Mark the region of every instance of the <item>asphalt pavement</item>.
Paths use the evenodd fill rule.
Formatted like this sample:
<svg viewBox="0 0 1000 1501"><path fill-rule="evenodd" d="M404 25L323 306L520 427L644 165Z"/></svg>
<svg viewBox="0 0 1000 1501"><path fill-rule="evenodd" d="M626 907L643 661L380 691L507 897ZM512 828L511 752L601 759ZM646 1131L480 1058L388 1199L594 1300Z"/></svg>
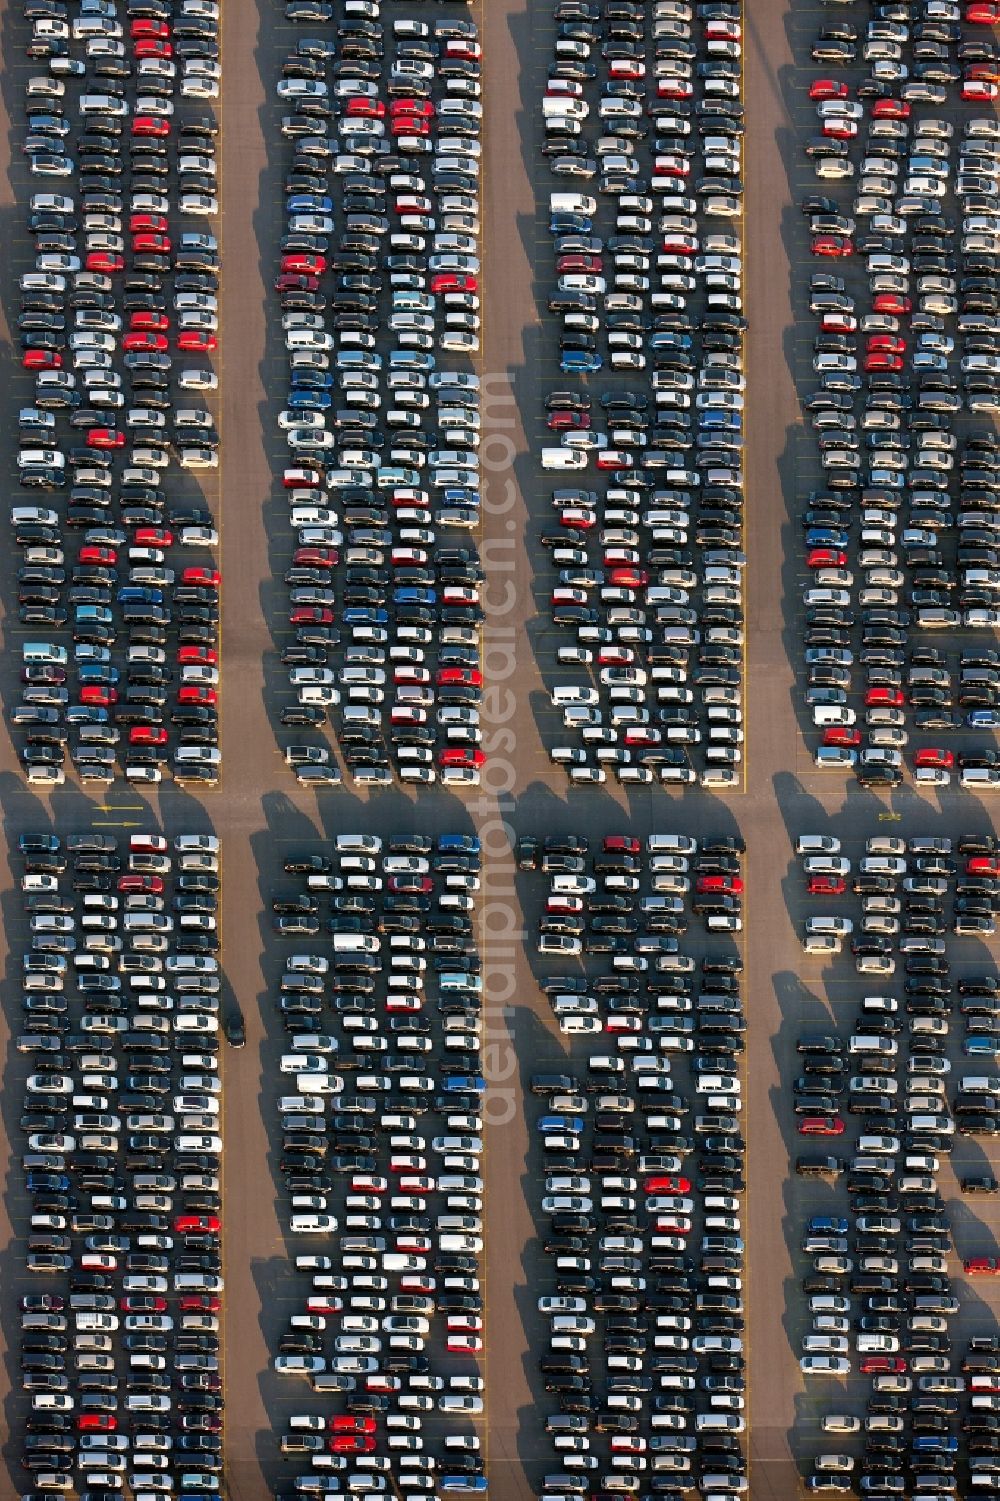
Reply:
<svg viewBox="0 0 1000 1501"><path fill-rule="evenodd" d="M225 1331L227 1492L232 1501L264 1501L284 1470L276 1442L283 1414L308 1408L305 1393L268 1372L297 1289L279 1219L271 1134L282 1034L271 999L279 958L265 907L285 853L345 831L478 829L485 845L481 941L488 992L486 1052L486 1455L496 1501L526 1501L548 1456L538 1378L540 1256L531 1209L539 1177L522 1090L526 1076L566 1054L537 983L528 878L516 875L508 841L515 833L742 832L747 841L748 1193L751 1495L783 1501L797 1493L795 1453L837 1386L804 1394L792 1345L798 1336L793 1248L812 1193L788 1172L796 1137L781 1081L790 1081L797 1027L826 1007L815 972L805 972L795 925L803 913L791 846L796 833L951 833L989 826L989 811L963 793L920 795L907 784L887 798L815 773L802 733L796 673L800 650L795 508L810 480L796 392L794 282L807 255L796 197L796 145L810 110L793 72L793 41L822 23L819 7L748 6L745 37L748 366L747 483L748 637L746 793L723 797L651 787L572 788L545 753L545 685L553 643L535 611L537 534L550 509L544 478L527 449L538 442L542 397L555 372L554 339L534 261L547 253L547 176L537 152L538 106L550 41L550 7L539 0L494 0L478 12L484 39L483 559L486 567L483 726L489 761L481 789L357 794L348 787L316 794L296 786L276 746L276 671L283 591L271 547L285 545L275 418L283 391L284 359L271 283L280 232L282 144L272 94L283 54L297 34L270 0L227 4L223 32L221 411L222 783L199 798L168 783L143 795L116 784L98 801L72 783L48 796L27 789L7 726L0 734L0 790L6 838L0 844L0 915L12 907L8 847L25 828L206 830L220 835L223 849L222 954L227 986L246 1016L247 1048L225 1053ZM15 57L0 76L0 223L7 229L0 287L8 350L26 186L18 146L24 64ZM26 1223L19 1169L9 1150L0 1219L1 1402L8 1436L15 1424L17 1245ZM12 559L0 559L0 605L6 606L0 696L6 709L18 690ZM2 1100L16 1099L23 1075L19 1054L7 1055ZM16 375L0 395L8 432L21 395ZM0 37L9 37L16 0L1 0ZM4 1131L18 1153L16 1113L0 1106ZM0 1045L15 1018L12 987L0 1023ZM0 1487L15 1495L24 1477L12 1467ZM6 924L0 924L1 964L8 966Z"/></svg>

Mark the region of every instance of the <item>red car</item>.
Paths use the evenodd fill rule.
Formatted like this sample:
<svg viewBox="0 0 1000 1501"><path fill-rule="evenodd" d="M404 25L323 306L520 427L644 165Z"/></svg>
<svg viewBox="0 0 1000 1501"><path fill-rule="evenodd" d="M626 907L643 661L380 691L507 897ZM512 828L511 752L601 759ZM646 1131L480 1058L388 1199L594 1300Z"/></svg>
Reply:
<svg viewBox="0 0 1000 1501"><path fill-rule="evenodd" d="M103 707L108 707L117 702L117 692L114 688L103 685L84 685L80 690L79 696L81 704Z"/></svg>
<svg viewBox="0 0 1000 1501"><path fill-rule="evenodd" d="M150 332L130 332L125 334L122 340L122 347L125 352L136 352L145 351L166 353L169 347L167 339L161 335Z"/></svg>
<svg viewBox="0 0 1000 1501"><path fill-rule="evenodd" d="M63 368L63 358L61 354L55 351L41 350L27 350L22 357L22 367L26 369L45 370Z"/></svg>
<svg viewBox="0 0 1000 1501"><path fill-rule="evenodd" d="M579 412L566 409L558 409L551 412L547 419L547 425L550 430L563 430L570 429L585 430L590 428L591 424L590 414L585 412Z"/></svg>
<svg viewBox="0 0 1000 1501"><path fill-rule="evenodd" d="M980 80L989 82L994 84L1000 82L1000 70L995 63L986 61L972 63L967 66L964 77L969 80Z"/></svg>
<svg viewBox="0 0 1000 1501"><path fill-rule="evenodd" d="M166 315L158 312L141 310L130 313L129 326L130 331L141 330L149 330L159 332L166 332L169 328L169 321Z"/></svg>
<svg viewBox="0 0 1000 1501"><path fill-rule="evenodd" d="M334 1314L343 1310L343 1299L333 1294L312 1294L309 1303L310 1312L322 1314Z"/></svg>
<svg viewBox="0 0 1000 1501"><path fill-rule="evenodd" d="M137 17L132 19L130 23L130 35L133 39L141 37L150 37L168 39L171 34L170 28L164 20Z"/></svg>
<svg viewBox="0 0 1000 1501"><path fill-rule="evenodd" d="M464 685L476 687L483 687L482 673L477 669L469 668L446 667L437 670L436 679L438 685Z"/></svg>
<svg viewBox="0 0 1000 1501"><path fill-rule="evenodd" d="M855 138L858 134L859 127L856 121L840 117L835 117L822 120L821 135L833 139L846 140Z"/></svg>
<svg viewBox="0 0 1000 1501"><path fill-rule="evenodd" d="M121 272L126 268L123 255L101 251L88 253L85 258L85 270L109 274Z"/></svg>
<svg viewBox="0 0 1000 1501"><path fill-rule="evenodd" d="M976 874L995 875L1000 874L1000 858L987 856L976 856L968 858L965 871L969 874Z"/></svg>
<svg viewBox="0 0 1000 1501"><path fill-rule="evenodd" d="M76 1426L79 1432L114 1432L117 1428L117 1417L113 1414L85 1412L76 1415Z"/></svg>
<svg viewBox="0 0 1000 1501"><path fill-rule="evenodd" d="M180 664L194 664L217 665L218 661L218 655L216 649L198 645L183 645L178 648L176 661Z"/></svg>
<svg viewBox="0 0 1000 1501"><path fill-rule="evenodd" d="M685 1216L667 1216L656 1217L654 1224L655 1233L682 1236L688 1236L692 1230L692 1222Z"/></svg>
<svg viewBox="0 0 1000 1501"><path fill-rule="evenodd" d="M825 729L822 740L823 745L835 745L853 747L860 745L862 737L859 729L842 726L830 726Z"/></svg>
<svg viewBox="0 0 1000 1501"><path fill-rule="evenodd" d="M190 1214L177 1216L174 1221L174 1232L179 1233L218 1233L221 1229L221 1222L218 1217L213 1214Z"/></svg>
<svg viewBox="0 0 1000 1501"><path fill-rule="evenodd" d="M139 1297L122 1296L119 1301L119 1306L122 1311L134 1313L142 1312L149 1313L165 1313L167 1308L167 1301L163 1296L156 1296L144 1295Z"/></svg>
<svg viewBox="0 0 1000 1501"><path fill-rule="evenodd" d="M1000 1275L1000 1257L994 1256L978 1256L963 1260L963 1269L966 1274L975 1276L984 1275L991 1276Z"/></svg>
<svg viewBox="0 0 1000 1501"><path fill-rule="evenodd" d="M965 11L965 21L971 24L990 25L990 26L1000 24L1000 0L972 0L971 4L967 4Z"/></svg>
<svg viewBox="0 0 1000 1501"><path fill-rule="evenodd" d="M904 354L906 350L906 342L901 338L894 335L882 333L869 336L867 346L869 352L879 350L897 354Z"/></svg>
<svg viewBox="0 0 1000 1501"><path fill-rule="evenodd" d="M103 565L113 566L117 561L117 550L110 547L94 545L86 545L80 549L78 556L78 562L82 564Z"/></svg>
<svg viewBox="0 0 1000 1501"><path fill-rule="evenodd" d="M897 1356L870 1356L862 1359L859 1366L860 1374L901 1374L907 1371L907 1363L905 1358Z"/></svg>
<svg viewBox="0 0 1000 1501"><path fill-rule="evenodd" d="M86 440L88 446L103 449L111 449L124 447L125 441L125 434L117 429L105 427L92 428L87 431Z"/></svg>
<svg viewBox="0 0 1000 1501"><path fill-rule="evenodd" d="M131 129L134 136L165 137L170 134L170 121L164 117L157 115L137 115L133 120Z"/></svg>
<svg viewBox="0 0 1000 1501"><path fill-rule="evenodd" d="M156 38L143 38L136 41L133 48L135 57L139 59L151 57L170 59L173 55L173 48L171 42Z"/></svg>
<svg viewBox="0 0 1000 1501"><path fill-rule="evenodd" d="M316 624L323 625L333 625L335 617L333 610L325 607L317 607L299 606L290 612L289 620L292 625Z"/></svg>
<svg viewBox="0 0 1000 1501"><path fill-rule="evenodd" d="M843 235L819 235L812 238L811 251L814 256L840 258L851 255L854 249L853 242L849 236Z"/></svg>
<svg viewBox="0 0 1000 1501"><path fill-rule="evenodd" d="M281 273L288 272L321 276L327 269L327 259L324 254L290 253L282 256L280 264Z"/></svg>
<svg viewBox="0 0 1000 1501"><path fill-rule="evenodd" d="M395 1247L398 1252L402 1253L426 1256L430 1253L433 1243L430 1236L410 1230L396 1234Z"/></svg>
<svg viewBox="0 0 1000 1501"><path fill-rule="evenodd" d="M603 262L601 256L578 253L560 255L556 262L556 273L571 272L591 272L599 274L603 271Z"/></svg>
<svg viewBox="0 0 1000 1501"><path fill-rule="evenodd" d="M992 101L1000 97L1000 86L979 80L967 80L962 82L961 97L965 101L982 102Z"/></svg>
<svg viewBox="0 0 1000 1501"><path fill-rule="evenodd" d="M849 97L849 90L847 84L829 79L816 79L809 85L808 96L811 100L844 99Z"/></svg>
<svg viewBox="0 0 1000 1501"><path fill-rule="evenodd" d="M398 893L407 892L422 894L426 894L433 890L433 880L428 876L409 874L388 876L386 884L387 889Z"/></svg>
<svg viewBox="0 0 1000 1501"><path fill-rule="evenodd" d="M278 292L299 290L318 292L320 284L319 279L316 275L306 275L299 273L285 272L278 276L274 283L274 289Z"/></svg>
<svg viewBox="0 0 1000 1501"><path fill-rule="evenodd" d="M303 487L318 488L323 485L323 476L318 469L305 465L298 465L294 467L286 468L283 472L283 485L286 489Z"/></svg>
<svg viewBox="0 0 1000 1501"><path fill-rule="evenodd" d="M139 893L162 894L165 886L160 876L136 874L126 874L119 877L117 883L117 890L121 893Z"/></svg>
<svg viewBox="0 0 1000 1501"><path fill-rule="evenodd" d="M721 892L738 895L743 893L744 884L741 878L728 875L707 875L696 878L696 893Z"/></svg>
<svg viewBox="0 0 1000 1501"><path fill-rule="evenodd" d="M942 748L927 747L919 750L914 754L914 767L933 767L951 770L955 763L955 757L952 751Z"/></svg>
<svg viewBox="0 0 1000 1501"><path fill-rule="evenodd" d="M564 895L547 896L545 907L546 912L560 914L569 914L582 911L582 899L576 896Z"/></svg>
<svg viewBox="0 0 1000 1501"><path fill-rule="evenodd" d="M352 1177L351 1184L351 1192L357 1194L375 1194L379 1195L388 1192L389 1186L388 1180L383 1176L368 1174L362 1174Z"/></svg>
<svg viewBox="0 0 1000 1501"><path fill-rule="evenodd" d="M865 707L883 706L902 707L906 701L902 690L885 687L874 687L866 690L864 698Z"/></svg>
<svg viewBox="0 0 1000 1501"><path fill-rule="evenodd" d="M184 585L192 585L219 588L221 584L221 574L219 570L206 567L191 566L183 568L180 582Z"/></svg>
<svg viewBox="0 0 1000 1501"><path fill-rule="evenodd" d="M339 554L336 548L308 546L297 548L293 555L293 563L302 566L313 566L330 568L335 567L339 560Z"/></svg>
<svg viewBox="0 0 1000 1501"><path fill-rule="evenodd" d="M180 334L177 340L177 348L182 351L199 352L214 352L218 346L218 341L216 335L199 331L187 330Z"/></svg>
<svg viewBox="0 0 1000 1501"><path fill-rule="evenodd" d="M811 895L826 895L837 896L845 894L847 890L847 881L840 877L824 876L812 876L807 883L807 893Z"/></svg>
<svg viewBox="0 0 1000 1501"><path fill-rule="evenodd" d="M169 254L171 250L171 242L168 236L157 232L141 232L133 236L133 251L143 253Z"/></svg>
<svg viewBox="0 0 1000 1501"><path fill-rule="evenodd" d="M431 278L430 289L431 293L462 292L478 292L478 282L476 277L472 275L456 273L439 273Z"/></svg>
<svg viewBox="0 0 1000 1501"><path fill-rule="evenodd" d="M891 118L904 120L910 118L911 108L909 101L886 98L875 101L872 107L872 118Z"/></svg>
<svg viewBox="0 0 1000 1501"><path fill-rule="evenodd" d="M800 1118L798 1125L799 1134L821 1136L838 1136L843 1134L845 1130L845 1122L840 1116L805 1116Z"/></svg>
<svg viewBox="0 0 1000 1501"><path fill-rule="evenodd" d="M478 60L482 58L482 47L478 42L462 38L450 38L445 41L444 52L445 56L462 58L472 60Z"/></svg>
<svg viewBox="0 0 1000 1501"><path fill-rule="evenodd" d="M391 100L389 108L391 116L401 115L422 118L432 118L435 113L435 105L429 100L404 97Z"/></svg>
<svg viewBox="0 0 1000 1501"><path fill-rule="evenodd" d="M165 745L168 740L168 732L163 726L133 725L129 729L129 743L133 745Z"/></svg>
<svg viewBox="0 0 1000 1501"><path fill-rule="evenodd" d="M163 215L151 213L135 213L130 216L129 225L129 232L133 234L143 232L165 232L168 228L168 221Z"/></svg>
<svg viewBox="0 0 1000 1501"><path fill-rule="evenodd" d="M356 117L379 118L384 117L386 110L385 104L382 100L359 97L348 99L345 114L349 117Z"/></svg>
<svg viewBox="0 0 1000 1501"><path fill-rule="evenodd" d="M429 120L407 115L398 115L393 117L390 123L391 127L391 132L394 136L405 135L430 136L431 126Z"/></svg>
<svg viewBox="0 0 1000 1501"><path fill-rule="evenodd" d="M218 1313L221 1306L220 1298L215 1294L186 1294L179 1299L180 1312L197 1312Z"/></svg>
<svg viewBox="0 0 1000 1501"><path fill-rule="evenodd" d="M605 835L603 842L603 850L608 853L620 853L639 854L641 849L641 844L639 839L633 836L621 835Z"/></svg>
<svg viewBox="0 0 1000 1501"><path fill-rule="evenodd" d="M478 768L485 764L486 756L481 749L470 747L446 747L439 752L439 764L443 767L453 766Z"/></svg>
<svg viewBox="0 0 1000 1501"><path fill-rule="evenodd" d="M645 569L629 565L610 569L609 580L610 585L630 588L644 588L650 583L650 573Z"/></svg>
<svg viewBox="0 0 1000 1501"><path fill-rule="evenodd" d="M369 1417L359 1417L347 1415L337 1415L329 1418L329 1427L332 1432L342 1434L368 1435L376 1432L376 1423L374 1419Z"/></svg>
<svg viewBox="0 0 1000 1501"><path fill-rule="evenodd" d="M875 351L866 355L863 362L863 370L868 373L884 371L899 373L903 370L903 361L901 357L884 351Z"/></svg>
<svg viewBox="0 0 1000 1501"><path fill-rule="evenodd" d="M679 1176L655 1176L645 1180L644 1191L647 1195L662 1194L688 1194L691 1189L691 1182L687 1178Z"/></svg>
<svg viewBox="0 0 1000 1501"><path fill-rule="evenodd" d="M353 1455L373 1453L376 1447L376 1441L374 1437L367 1435L344 1435L331 1437L329 1441L329 1448L332 1453Z"/></svg>
<svg viewBox="0 0 1000 1501"><path fill-rule="evenodd" d="M830 567L845 567L847 563L847 555L845 551L826 547L811 548L806 557L806 566L815 569Z"/></svg>
<svg viewBox="0 0 1000 1501"><path fill-rule="evenodd" d="M884 292L876 295L873 300L873 311L898 315L911 313L912 309L912 300L907 296L896 293Z"/></svg>
<svg viewBox="0 0 1000 1501"><path fill-rule="evenodd" d="M134 536L135 545L162 548L167 548L173 545L174 539L173 533L167 529L156 527L141 527L136 529Z"/></svg>
<svg viewBox="0 0 1000 1501"><path fill-rule="evenodd" d="M178 689L177 698L178 704L197 704L212 705L217 702L217 692L214 688L200 685L183 684Z"/></svg>
<svg viewBox="0 0 1000 1501"><path fill-rule="evenodd" d="M821 318L820 322L821 330L825 332L851 333L855 331L858 321L851 315L843 313L826 313Z"/></svg>

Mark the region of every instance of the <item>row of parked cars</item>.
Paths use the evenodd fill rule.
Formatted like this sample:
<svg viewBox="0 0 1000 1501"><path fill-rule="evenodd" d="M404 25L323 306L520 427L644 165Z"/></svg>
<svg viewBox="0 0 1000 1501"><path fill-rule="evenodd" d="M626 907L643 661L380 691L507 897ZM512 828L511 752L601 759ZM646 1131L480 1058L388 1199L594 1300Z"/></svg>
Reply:
<svg viewBox="0 0 1000 1501"><path fill-rule="evenodd" d="M945 953L945 932L985 939L994 936L994 877L996 864L992 841L973 836L960 838L958 852L965 860L953 859L954 843L950 837L918 837L908 840L890 836L871 836L857 865L854 891L861 896L862 917L859 923L839 912L820 911L805 918L803 940L807 954L835 954L849 938L859 973L894 974L893 950L924 967ZM809 895L841 897L848 893L853 865L836 836L801 835L796 850L801 857Z"/></svg>
<svg viewBox="0 0 1000 1501"><path fill-rule="evenodd" d="M282 1454L298 1471L294 1490L392 1491L397 1498L487 1490L476 1418L483 1414L484 1303L480 1278L483 1231L481 1014L485 998L475 932L480 863L479 841L467 834L377 836L342 833L320 851L298 851L284 862L294 886L273 897L281 937L293 937L295 918L324 911L323 926L309 929L308 951L286 951L276 1004L288 1036L277 1085L282 1221L295 1249L296 1286L302 1297L272 1359L274 1371L310 1381L309 1410L292 1415L280 1440Z"/></svg>
<svg viewBox="0 0 1000 1501"><path fill-rule="evenodd" d="M576 682L553 686L552 699L568 736L551 735L551 754L574 782L651 782L735 786L742 761L743 556L743 446L742 151L742 7L737 3L688 4L685 0L658 0L648 9L630 0L557 0L553 54L541 104L544 155L555 178L582 180L584 191L551 191L549 205L554 266L546 300L557 320L559 372L568 379L546 393L540 466L563 477L551 496L555 514L540 539L551 554L550 610L569 643L556 648L557 662L580 670Z"/></svg>
<svg viewBox="0 0 1000 1501"><path fill-rule="evenodd" d="M805 1482L811 1492L873 1495L992 1493L1000 1473L1000 1343L985 1304L978 1319L962 1301L963 1275L993 1272L971 1213L952 1220L948 1200L955 1192L994 1195L998 1182L963 1137L996 1135L1000 1128L995 1066L1000 983L991 960L960 942L965 935L989 937L986 930L961 926L971 904L992 902L998 851L993 835L870 837L855 862L846 857L836 836L803 834L795 840L810 894L837 913L806 919L806 948L826 954L836 997L832 1023L799 1033L792 1107L800 1136L835 1138L796 1157L797 1174L811 1185L800 1193L803 1328L797 1353L807 1379L866 1375L865 1404L822 1417L824 1435L858 1435L864 1451L824 1438ZM858 973L880 975L877 995L844 976L837 954L849 937ZM961 1051L952 1017L966 1024ZM892 978L898 957L906 978Z"/></svg>
<svg viewBox="0 0 1000 1501"><path fill-rule="evenodd" d="M219 575L211 556L218 534L195 472L216 467L219 435L206 401L218 382L207 358L217 344L219 252L210 226L217 212L216 121L204 104L218 95L220 73L217 0L79 0L32 0L24 6L32 71L26 80L21 140L28 172L25 231L32 249L19 281L20 407L17 420L16 478L20 489L46 492L36 500L14 494L9 518L18 553L18 607L26 641L21 702L13 707L14 722L25 727L22 753L31 782L61 785L69 755L80 779L106 784L123 772L133 783L158 782L173 750L193 748L188 768L206 782L217 778L215 736ZM46 659L27 649L48 644L55 656Z"/></svg>
<svg viewBox="0 0 1000 1501"><path fill-rule="evenodd" d="M214 836L87 833L60 836L44 832L21 834L14 857L23 915L14 931L23 935L20 980L22 1017L15 1047L23 1059L19 1160L27 1206L20 1297L20 1394L13 1433L36 1501L71 1492L89 1501L201 1496L221 1492L223 1399L220 1367L222 1083L219 1050L222 1035L241 1047L244 1034L239 1014L220 1015L217 912L220 871L219 842Z"/></svg>
<svg viewBox="0 0 1000 1501"><path fill-rule="evenodd" d="M383 22L377 0L348 0L328 36L301 38L286 58L277 87L281 134L288 142L284 225L276 283L289 371L287 399L276 420L290 450L283 476L294 546L286 571L290 629L280 643L292 693L282 723L315 731L331 722L341 757L355 783L477 784L485 757L480 745L482 570L474 537L479 525L479 376L469 367L479 350L481 51L475 22L449 5L429 19L397 14ZM342 774L329 746L311 743L286 747L286 756L301 782L337 782ZM316 20L315 7L294 7L294 20Z"/></svg>
<svg viewBox="0 0 1000 1501"><path fill-rule="evenodd" d="M804 504L806 706L819 733L818 766L853 771L865 785L898 785L908 768L918 782L945 786L960 767L962 785L986 790L1000 783L993 762L998 721L997 590L1000 585L994 419L1000 408L1000 309L996 279L1000 239L1000 123L981 106L997 94L1000 60L990 7L902 0L857 26L854 19L833 18L815 45L808 89L816 111L815 133L802 143L822 188L802 198L815 264L805 296L815 320L812 365L816 387L806 398L822 480ZM986 418L988 426L960 420L968 413Z"/></svg>
<svg viewBox="0 0 1000 1501"><path fill-rule="evenodd" d="M539 1407L552 1447L551 1471L542 1479L542 1497L649 1494L678 1501L694 1489L719 1501L747 1493L742 1207L745 1160L741 1058L746 1028L739 953L710 940L700 954L677 951L677 939L656 961L656 975L622 972L617 960L586 960L586 974L547 975L541 980L565 1036L606 1030L612 1051L599 1055L575 1043L557 1066L531 1075L529 1088L538 1101L537 1215L547 1267L536 1304L544 1322L539 1338ZM694 866L714 841L655 834L649 849L684 850Z"/></svg>
<svg viewBox="0 0 1000 1501"><path fill-rule="evenodd" d="M579 835L522 836L515 851L521 870L539 869L549 877L549 887L538 922L537 952L573 957L600 953L610 955L612 968L622 976L622 990L638 989L640 975L691 967L679 954L680 938L688 929L690 914L699 915L709 933L742 931L742 840L739 836L650 835L644 843L634 835L605 835L600 850L591 853L589 839ZM584 998L555 1011L566 1033L602 1030L599 1007L582 979L578 987Z"/></svg>

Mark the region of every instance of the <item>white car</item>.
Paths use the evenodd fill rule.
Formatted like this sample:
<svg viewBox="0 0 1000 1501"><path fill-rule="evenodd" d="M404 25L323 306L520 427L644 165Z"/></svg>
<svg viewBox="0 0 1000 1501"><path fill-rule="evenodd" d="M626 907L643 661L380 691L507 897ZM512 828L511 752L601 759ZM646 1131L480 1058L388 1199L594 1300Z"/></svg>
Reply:
<svg viewBox="0 0 1000 1501"><path fill-rule="evenodd" d="M800 1358L799 1364L801 1373L806 1376L814 1375L825 1376L847 1376L850 1372L850 1361L842 1356L825 1354L823 1355L807 1355Z"/></svg>
<svg viewBox="0 0 1000 1501"><path fill-rule="evenodd" d="M483 1397L476 1395L445 1394L438 1399L438 1409L443 1413L471 1416L481 1415L484 1409Z"/></svg>
<svg viewBox="0 0 1000 1501"><path fill-rule="evenodd" d="M801 856L810 855L836 855L840 853L841 843L839 839L834 836L826 835L808 835L804 834L799 836L796 841L796 853Z"/></svg>

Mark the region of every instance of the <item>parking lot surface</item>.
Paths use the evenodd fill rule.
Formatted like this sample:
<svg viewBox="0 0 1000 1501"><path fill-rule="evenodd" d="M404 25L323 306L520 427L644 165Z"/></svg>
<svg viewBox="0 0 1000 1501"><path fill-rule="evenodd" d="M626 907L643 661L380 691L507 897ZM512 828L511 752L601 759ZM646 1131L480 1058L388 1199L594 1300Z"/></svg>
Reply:
<svg viewBox="0 0 1000 1501"><path fill-rule="evenodd" d="M548 1327L533 1303L543 1267L532 1206L543 1180L527 1091L530 1072L567 1058L522 932L534 933L539 903L513 861L512 842L521 833L585 834L596 844L608 831L741 832L745 839L747 1044L749 1453L753 1495L784 1501L796 1492L806 1427L815 1453L812 1403L790 1348L784 1313L796 1305L800 1228L816 1207L790 1167L798 1145L784 1085L798 1073L794 1039L800 1027L825 1017L800 945L806 905L792 841L799 832L834 833L857 848L877 828L903 837L989 826L989 808L953 787L869 792L816 772L802 726L799 500L818 482L814 454L801 441L800 383L813 380L798 334L808 238L798 204L808 178L797 147L816 121L801 68L828 9L770 6L747 16L743 76L749 129L744 153L748 403L745 468L752 527L746 543L746 791L725 801L695 790L681 798L654 787L569 788L547 758L548 664L558 643L546 638L547 586L537 580L532 541L552 515L528 455L545 397L560 375L542 362L552 336L535 267L548 253L548 172L541 165L538 110L548 56L532 39L552 35L549 7L517 3L488 6L480 19L487 71L484 136L499 165L483 173L483 431L506 461L484 476L481 550L485 563L483 669L497 678L481 710L496 770L474 794L319 795L291 784L272 731L284 699L269 625L284 601L274 580L272 478L283 457L276 421L284 401L286 355L273 339L274 253L282 232L282 152L271 128L273 84L298 33L271 7L242 6L226 29L219 233L226 261L221 294L219 556L225 577L222 658L239 685L225 696L219 735L227 770L215 793L200 799L171 785L140 792L26 789L15 735L0 736L7 831L148 827L222 833L227 853L222 903L226 985L246 1014L247 1048L225 1058L227 1493L256 1501L272 1493L283 1470L271 1437L282 1397L268 1363L298 1299L286 1294L288 1249L274 1195L261 1093L278 1077L282 1041L272 1006L280 975L261 916L293 846L328 843L341 830L479 829L484 841L483 973L497 997L486 1059L485 1252L488 1309L486 1450L492 1491L505 1499L535 1496L550 1464L536 1424L542 1386L531 1357ZM20 254L28 187L17 143L27 65L19 60L3 72L0 201ZM5 652L0 677L5 706L20 694L15 564L4 555ZM2 1202L3 1267L18 1258L27 1205L12 1177ZM3 264L3 311L8 339L17 332L14 258ZM4 1340L10 1354L17 1283L4 1277ZM24 1483L13 1444L5 1446L6 1484L17 1495ZM6 841L0 859L6 912L15 890ZM7 431L14 432L21 397L10 387L3 394ZM5 40L23 23L4 7ZM0 1375L6 1405L13 1371L8 1358Z"/></svg>

